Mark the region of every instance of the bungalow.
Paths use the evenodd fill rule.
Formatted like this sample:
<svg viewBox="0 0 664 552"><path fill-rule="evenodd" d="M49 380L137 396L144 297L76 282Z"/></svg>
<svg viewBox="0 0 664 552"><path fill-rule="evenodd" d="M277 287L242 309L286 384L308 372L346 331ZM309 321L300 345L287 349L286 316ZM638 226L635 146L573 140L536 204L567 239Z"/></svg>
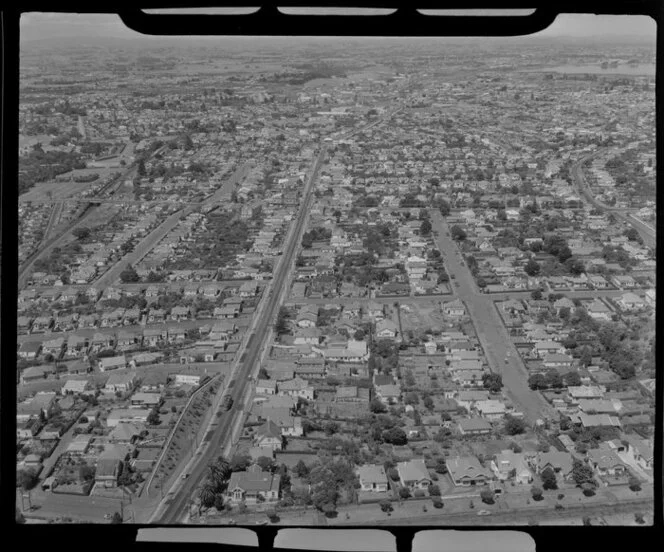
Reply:
<svg viewBox="0 0 664 552"><path fill-rule="evenodd" d="M258 379L255 390L257 395L274 395L277 391L277 386L276 381L268 379Z"/></svg>
<svg viewBox="0 0 664 552"><path fill-rule="evenodd" d="M257 429L254 435L254 446L269 447L273 450L281 450L283 445L283 441L281 429L275 422L269 420Z"/></svg>
<svg viewBox="0 0 664 552"><path fill-rule="evenodd" d="M552 341L544 341L535 343L531 352L533 357L542 359L548 354L565 354L565 347L559 343Z"/></svg>
<svg viewBox="0 0 664 552"><path fill-rule="evenodd" d="M162 399L160 393L136 392L131 398L131 408L139 408L143 407L148 408L153 408L161 403Z"/></svg>
<svg viewBox="0 0 664 552"><path fill-rule="evenodd" d="M401 389L400 385L396 384L387 384L383 385L375 385L375 395L383 402L390 405L398 403L401 397Z"/></svg>
<svg viewBox="0 0 664 552"><path fill-rule="evenodd" d="M315 327L318 319L318 311L319 309L317 305L305 305L299 312L296 319L296 323L298 327L303 328L311 328Z"/></svg>
<svg viewBox="0 0 664 552"><path fill-rule="evenodd" d="M622 311L629 312L637 311L646 308L646 301L634 293L630 292L627 292L615 300L616 304L619 306Z"/></svg>
<svg viewBox="0 0 664 552"><path fill-rule="evenodd" d="M496 477L500 481L504 481L512 479L518 484L524 485L532 483L533 479L533 475L527 464L524 454L520 453L516 453L510 450L504 450L492 460L490 466Z"/></svg>
<svg viewBox="0 0 664 552"><path fill-rule="evenodd" d="M412 490L417 489L427 489L432 482L431 477L423 459L415 459L405 462L397 462L397 471L399 475L399 479L402 485Z"/></svg>
<svg viewBox="0 0 664 552"><path fill-rule="evenodd" d="M90 353L97 353L112 348L113 342L112 336L103 333L97 332L93 336L90 342Z"/></svg>
<svg viewBox="0 0 664 552"><path fill-rule="evenodd" d="M130 409L117 409L110 412L106 420L106 425L111 428L115 427L119 424L125 422L147 423L147 420L152 410L150 409L141 409L134 408Z"/></svg>
<svg viewBox="0 0 664 552"><path fill-rule="evenodd" d="M182 306L176 306L171 309L170 317L172 321L180 321L189 320L191 316L191 311L190 307Z"/></svg>
<svg viewBox="0 0 664 552"><path fill-rule="evenodd" d="M88 379L68 379L60 391L64 394L82 394L89 390L93 389L91 383Z"/></svg>
<svg viewBox="0 0 664 552"><path fill-rule="evenodd" d="M395 339L398 333L398 329L396 324L391 320L387 319L383 319L376 323L376 334L377 338L382 339Z"/></svg>
<svg viewBox="0 0 664 552"><path fill-rule="evenodd" d="M258 293L258 285L253 281L251 282L246 282L241 285L238 291L239 295L244 298L255 297Z"/></svg>
<svg viewBox="0 0 664 552"><path fill-rule="evenodd" d="M550 468L554 473L565 481L569 481L572 477L573 461L573 457L570 452L564 451L552 450L548 452L539 452L534 462L535 468L538 474L541 474L545 469Z"/></svg>
<svg viewBox="0 0 664 552"><path fill-rule="evenodd" d="M479 401L475 403L474 408L481 416L491 421L496 421L502 419L506 413L506 406L501 400L485 400L483 401Z"/></svg>
<svg viewBox="0 0 664 552"><path fill-rule="evenodd" d="M358 477L362 491L373 492L387 492L389 487L386 473L384 467L381 465L364 465L356 468L356 474Z"/></svg>
<svg viewBox="0 0 664 552"><path fill-rule="evenodd" d="M35 360L40 353L43 345L39 342L23 342L20 346L18 353L19 357L26 360Z"/></svg>
<svg viewBox="0 0 664 552"><path fill-rule="evenodd" d="M609 288L609 282L601 275L589 275L588 280L589 284L595 289L605 289Z"/></svg>
<svg viewBox="0 0 664 552"><path fill-rule="evenodd" d="M118 369L127 368L127 361L124 355L121 356L109 357L100 358L98 362L99 370L102 372Z"/></svg>
<svg viewBox="0 0 664 552"><path fill-rule="evenodd" d="M76 335L69 335L67 341L65 353L65 357L70 358L75 358L84 355L88 347L87 337Z"/></svg>
<svg viewBox="0 0 664 552"><path fill-rule="evenodd" d="M308 400L314 400L314 388L308 384L308 382L296 376L294 379L285 381L279 383L279 394L294 397L301 397Z"/></svg>
<svg viewBox="0 0 664 552"><path fill-rule="evenodd" d="M443 313L447 316L454 317L459 317L464 316L466 312L464 304L458 299L442 304L442 309Z"/></svg>
<svg viewBox="0 0 664 552"><path fill-rule="evenodd" d="M143 329L143 344L148 347L156 347L160 343L161 339L161 331L157 329Z"/></svg>
<svg viewBox="0 0 664 552"><path fill-rule="evenodd" d="M268 471L264 472L259 465L255 464L243 472L233 472L229 481L226 492L226 496L229 501L233 503L257 503L260 499L270 503L279 499L280 475L272 473Z"/></svg>
<svg viewBox="0 0 664 552"><path fill-rule="evenodd" d="M370 399L370 389L353 386L340 386L336 388L335 402L368 403Z"/></svg>
<svg viewBox="0 0 664 552"><path fill-rule="evenodd" d="M119 391L124 393L133 389L136 379L136 374L132 372L120 374L116 373L110 375L104 387L105 391L114 393Z"/></svg>
<svg viewBox="0 0 664 552"><path fill-rule="evenodd" d="M602 443L598 449L589 449L587 453L588 462L593 468L598 476L622 476L629 472L626 465L620 458L616 452Z"/></svg>
<svg viewBox="0 0 664 552"><path fill-rule="evenodd" d="M57 338L46 341L42 343L42 352L44 355L48 354L52 355L55 359L59 359L65 344L65 337L57 337Z"/></svg>
<svg viewBox="0 0 664 552"><path fill-rule="evenodd" d="M21 384L25 384L46 379L47 378L55 373L54 367L46 365L41 365L37 366L33 366L29 367L22 371L20 378Z"/></svg>
<svg viewBox="0 0 664 552"><path fill-rule="evenodd" d="M492 431L492 426L485 418L465 418L460 420L457 427L461 435L477 435L490 434Z"/></svg>
<svg viewBox="0 0 664 552"><path fill-rule="evenodd" d="M560 369L558 368L568 369L572 367L574 360L570 355L553 353L544 355L542 362L543 366L548 369Z"/></svg>
<svg viewBox="0 0 664 552"><path fill-rule="evenodd" d="M485 485L492 477L491 472L480 465L478 458L471 456L456 457L447 459L446 464L454 485L459 486L472 486Z"/></svg>
<svg viewBox="0 0 664 552"><path fill-rule="evenodd" d="M138 438L145 429L145 425L135 422L124 422L120 423L112 429L108 436L109 443L121 443L125 444L132 443Z"/></svg>
<svg viewBox="0 0 664 552"><path fill-rule="evenodd" d="M293 343L296 345L310 344L311 345L318 345L323 335L319 329L315 327L305 327L296 329L293 336Z"/></svg>
<svg viewBox="0 0 664 552"><path fill-rule="evenodd" d="M107 458L105 459L100 459L97 463L95 474L95 486L98 486L106 488L113 488L117 487L117 480L120 473L120 468L121 462L116 459Z"/></svg>
<svg viewBox="0 0 664 552"><path fill-rule="evenodd" d="M639 439L630 435L626 437L628 442L627 455L631 458L642 468L648 470L652 470L654 466L653 446L647 441L643 439Z"/></svg>
<svg viewBox="0 0 664 552"><path fill-rule="evenodd" d="M611 278L611 282L617 287L623 289L627 288L627 289L636 287L636 283L633 277L629 275L616 275Z"/></svg>
<svg viewBox="0 0 664 552"><path fill-rule="evenodd" d="M609 321L611 320L612 312L610 308L598 298L595 298L591 303L586 306L586 310L590 317L596 320Z"/></svg>

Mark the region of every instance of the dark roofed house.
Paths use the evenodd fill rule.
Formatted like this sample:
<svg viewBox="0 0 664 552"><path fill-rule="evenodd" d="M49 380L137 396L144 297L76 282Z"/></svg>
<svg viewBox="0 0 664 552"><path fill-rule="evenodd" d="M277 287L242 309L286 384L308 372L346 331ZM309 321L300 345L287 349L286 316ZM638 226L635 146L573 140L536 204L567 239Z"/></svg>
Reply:
<svg viewBox="0 0 664 552"><path fill-rule="evenodd" d="M453 482L457 486L474 486L486 484L492 477L491 472L487 469L483 468L476 457L472 456L449 458L446 463L448 470Z"/></svg>
<svg viewBox="0 0 664 552"><path fill-rule="evenodd" d="M107 488L112 488L117 487L117 480L120 470L120 461L116 459L107 458L105 459L100 459L97 464L95 475L95 484Z"/></svg>
<svg viewBox="0 0 664 552"><path fill-rule="evenodd" d="M262 496L265 501L270 502L278 500L279 496L280 476L269 472L265 472L257 465L252 465L244 472L235 472L231 474L226 493L227 499L234 503L238 503L244 501L248 503L254 503L258 502L258 496Z"/></svg>

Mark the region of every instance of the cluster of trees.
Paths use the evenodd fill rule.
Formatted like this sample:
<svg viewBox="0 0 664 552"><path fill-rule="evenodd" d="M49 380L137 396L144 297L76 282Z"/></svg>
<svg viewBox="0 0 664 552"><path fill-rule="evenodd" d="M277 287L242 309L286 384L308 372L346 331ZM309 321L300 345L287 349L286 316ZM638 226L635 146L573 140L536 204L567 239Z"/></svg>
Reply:
<svg viewBox="0 0 664 552"><path fill-rule="evenodd" d="M495 373L485 373L482 378L484 388L488 390L493 393L499 393L503 386L502 375Z"/></svg>
<svg viewBox="0 0 664 552"><path fill-rule="evenodd" d="M312 244L316 241L322 241L331 239L332 234L331 230L324 228L318 227L304 233L302 240L302 246L305 248L311 248Z"/></svg>
<svg viewBox="0 0 664 552"><path fill-rule="evenodd" d="M201 507L209 508L213 506L218 510L223 509L224 504L223 497L223 493L226 489L228 480L232 471L230 463L220 455L215 462L208 467L207 477L199 492L200 503Z"/></svg>
<svg viewBox="0 0 664 552"><path fill-rule="evenodd" d="M531 389L535 390L558 389L564 387L581 385L581 380L579 374L576 372L569 372L562 376L555 370L550 370L544 374L540 373L532 374L528 379L528 383Z"/></svg>
<svg viewBox="0 0 664 552"><path fill-rule="evenodd" d="M25 193L38 182L44 182L52 180L58 175L69 172L74 169L84 169L86 165L80 154L69 152L53 151L45 152L38 143L27 155L19 157L19 165L18 186L19 194Z"/></svg>

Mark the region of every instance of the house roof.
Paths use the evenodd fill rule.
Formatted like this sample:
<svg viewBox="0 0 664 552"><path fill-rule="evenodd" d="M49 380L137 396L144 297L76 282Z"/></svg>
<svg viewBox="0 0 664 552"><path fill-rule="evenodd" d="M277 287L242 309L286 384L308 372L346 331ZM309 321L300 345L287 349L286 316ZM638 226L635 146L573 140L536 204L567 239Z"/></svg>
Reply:
<svg viewBox="0 0 664 552"><path fill-rule="evenodd" d="M573 464L573 460L572 456L569 452L553 450L548 452L538 452L538 464L540 468L546 467L548 465L555 469L559 469L564 473L568 473L571 471Z"/></svg>
<svg viewBox="0 0 664 552"><path fill-rule="evenodd" d="M431 478L428 470L423 459L415 459L405 462L399 462L397 465L397 470L402 481L413 481L430 480Z"/></svg>
<svg viewBox="0 0 664 552"><path fill-rule="evenodd" d="M232 492L237 489L247 492L258 492L279 491L280 475L274 475L269 472L263 472L261 468L257 465L253 465L243 472L232 472L228 485L228 492Z"/></svg>
<svg viewBox="0 0 664 552"><path fill-rule="evenodd" d="M368 484L375 483L387 483L387 476L384 467L381 465L373 465L369 465L359 466L356 471L360 481Z"/></svg>
<svg viewBox="0 0 664 552"><path fill-rule="evenodd" d="M490 477L490 474L488 470L482 467L477 458L473 456L459 456L447 459L446 463L448 470L456 481L463 478L474 478L479 476Z"/></svg>

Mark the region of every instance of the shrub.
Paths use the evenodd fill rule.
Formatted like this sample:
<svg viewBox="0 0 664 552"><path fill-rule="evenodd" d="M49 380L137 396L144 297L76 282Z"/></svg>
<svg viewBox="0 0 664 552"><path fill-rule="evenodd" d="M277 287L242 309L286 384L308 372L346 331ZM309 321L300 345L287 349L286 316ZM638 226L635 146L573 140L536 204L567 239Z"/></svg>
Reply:
<svg viewBox="0 0 664 552"><path fill-rule="evenodd" d="M414 496L418 498L424 497L425 495L425 491L421 489L416 489L414 492Z"/></svg>
<svg viewBox="0 0 664 552"><path fill-rule="evenodd" d="M399 490L399 495L402 499L406 499L410 497L411 496L410 493L409 489L405 487L401 487Z"/></svg>
<svg viewBox="0 0 664 552"><path fill-rule="evenodd" d="M558 504L555 505L555 510L563 510L564 508L564 506L563 505L558 503Z"/></svg>
<svg viewBox="0 0 664 552"><path fill-rule="evenodd" d="M487 504L494 504L495 500L495 493L489 489L485 489L481 491L480 495L482 502L483 502Z"/></svg>
<svg viewBox="0 0 664 552"><path fill-rule="evenodd" d="M388 472L388 476L394 481L398 481L399 479L399 475L398 471L394 468L390 468Z"/></svg>
<svg viewBox="0 0 664 552"><path fill-rule="evenodd" d="M645 524L644 514L640 513L636 513L634 514L635 522L638 524Z"/></svg>
<svg viewBox="0 0 664 552"><path fill-rule="evenodd" d="M590 487L586 487L588 488L583 489L583 492L584 496L589 497L591 497L595 495L596 494L594 489Z"/></svg>
<svg viewBox="0 0 664 552"><path fill-rule="evenodd" d="M438 509L443 508L443 501L439 498L441 497L434 497L433 500L433 506Z"/></svg>
<svg viewBox="0 0 664 552"><path fill-rule="evenodd" d="M565 495L561 493L557 495L557 499L560 500L562 500L565 496Z"/></svg>
<svg viewBox="0 0 664 552"><path fill-rule="evenodd" d="M391 501L387 499L384 499L379 502L380 507L383 512L390 512L394 509L393 508Z"/></svg>
<svg viewBox="0 0 664 552"><path fill-rule="evenodd" d="M629 487L633 492L637 492L641 490L641 484L640 480L636 477L632 476L629 480Z"/></svg>
<svg viewBox="0 0 664 552"><path fill-rule="evenodd" d="M533 498L535 501L539 501L543 500L543 492L541 488L533 486L531 489L531 494Z"/></svg>
<svg viewBox="0 0 664 552"><path fill-rule="evenodd" d="M439 496L442 494L438 485L433 484L428 487L430 497L431 496Z"/></svg>

